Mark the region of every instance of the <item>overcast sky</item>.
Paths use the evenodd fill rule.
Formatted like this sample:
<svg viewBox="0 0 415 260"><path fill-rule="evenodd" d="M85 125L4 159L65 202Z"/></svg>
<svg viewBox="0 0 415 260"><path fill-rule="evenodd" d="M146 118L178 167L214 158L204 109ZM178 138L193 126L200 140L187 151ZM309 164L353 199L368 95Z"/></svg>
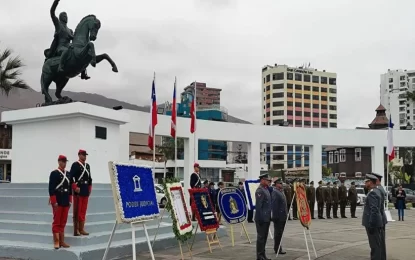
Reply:
<svg viewBox="0 0 415 260"><path fill-rule="evenodd" d="M386 72L388 68L395 69L401 68L415 69L415 1L357 0L297 0L257 0L207 0L153 1L129 0L107 1L99 0L61 0L57 12L66 11L69 17L69 27L74 29L79 21L88 14L95 14L101 21L102 26L95 44L97 54L107 52L117 63L120 73L112 73L109 65L104 62L87 71L91 78L88 82L76 78L70 81L65 90L96 93L140 105L149 105L153 70L157 75L156 83L158 104L171 99L174 76L178 77L178 92L193 81L205 82L211 87L222 88L221 103L228 108L230 114L255 123L261 123L261 69L264 65L277 63L298 66L306 62L311 62L312 67L338 73L338 127L343 128L352 128L356 126L366 126L375 116L375 110L379 103L380 74ZM44 58L43 50L49 47L53 36L54 28L49 15L49 10L53 0L2 0L0 12L0 35L1 47L8 46L21 56L27 65L23 77L35 90L40 90L39 79Z"/></svg>

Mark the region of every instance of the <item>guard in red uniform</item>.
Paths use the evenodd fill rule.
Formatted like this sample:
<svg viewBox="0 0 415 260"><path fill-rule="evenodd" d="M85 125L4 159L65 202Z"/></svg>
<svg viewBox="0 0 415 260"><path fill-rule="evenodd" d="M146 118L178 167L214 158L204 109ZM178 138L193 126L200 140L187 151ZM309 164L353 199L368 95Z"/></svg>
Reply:
<svg viewBox="0 0 415 260"><path fill-rule="evenodd" d="M74 192L74 210L73 214L74 218L74 236L85 235L90 235L84 229L89 196L91 192L92 188L92 182L90 166L86 162L87 152L84 150L79 150L78 153L79 160L73 163L70 171L73 183L72 188Z"/></svg>
<svg viewBox="0 0 415 260"><path fill-rule="evenodd" d="M65 170L67 162L67 158L63 155L59 155L58 160L59 168L51 172L49 180L49 186L50 204L52 205L53 213L53 221L52 228L54 244L54 248L58 249L61 247L65 248L69 248L70 246L64 242L64 234L65 228L67 221L69 209L72 202L71 187L72 182L70 177L67 171Z"/></svg>

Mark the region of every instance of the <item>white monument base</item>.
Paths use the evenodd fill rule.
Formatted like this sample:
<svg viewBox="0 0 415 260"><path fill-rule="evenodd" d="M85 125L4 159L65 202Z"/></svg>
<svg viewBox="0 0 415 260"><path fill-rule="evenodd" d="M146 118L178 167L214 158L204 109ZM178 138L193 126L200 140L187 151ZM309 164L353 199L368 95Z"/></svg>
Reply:
<svg viewBox="0 0 415 260"><path fill-rule="evenodd" d="M120 125L127 123L129 119L129 115L123 112L84 103L78 102L66 104L2 112L2 122L12 125L12 141L13 153L11 183L48 183L51 170L57 169L57 159L60 154L66 155L69 161L67 167L69 171L72 163L78 160L77 152L80 148L87 151L89 155L86 161L90 164L93 183L110 183L108 171L108 161L127 161L129 158L120 158L122 154L120 144L121 136Z"/></svg>

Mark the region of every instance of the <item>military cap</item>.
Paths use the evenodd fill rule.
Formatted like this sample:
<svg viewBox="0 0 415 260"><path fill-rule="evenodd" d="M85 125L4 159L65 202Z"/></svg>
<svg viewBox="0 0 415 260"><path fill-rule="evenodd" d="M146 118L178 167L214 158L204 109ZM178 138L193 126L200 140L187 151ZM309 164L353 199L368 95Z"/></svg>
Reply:
<svg viewBox="0 0 415 260"><path fill-rule="evenodd" d="M275 180L274 183L275 184L283 184L283 182L281 178L279 178Z"/></svg>
<svg viewBox="0 0 415 260"><path fill-rule="evenodd" d="M354 180L352 183L351 181L351 185L355 185L355 184Z"/></svg>
<svg viewBox="0 0 415 260"><path fill-rule="evenodd" d="M243 182L239 181L241 182L238 182L238 185L243 185Z"/></svg>
<svg viewBox="0 0 415 260"><path fill-rule="evenodd" d="M379 179L374 175L370 174L366 174L365 177L365 182L370 181L376 181Z"/></svg>
<svg viewBox="0 0 415 260"><path fill-rule="evenodd" d="M372 173L370 174L374 176L378 178L377 179L381 180L383 176L379 174L375 173Z"/></svg>
<svg viewBox="0 0 415 260"><path fill-rule="evenodd" d="M270 180L269 175L266 173L262 174L259 176L259 179L263 179Z"/></svg>
<svg viewBox="0 0 415 260"><path fill-rule="evenodd" d="M89 154L85 151L87 150L80 149L79 148L78 155L87 155Z"/></svg>
<svg viewBox="0 0 415 260"><path fill-rule="evenodd" d="M68 161L66 156L64 155L59 155L58 157L58 161L67 162Z"/></svg>
<svg viewBox="0 0 415 260"><path fill-rule="evenodd" d="M315 183L313 182L315 181L312 181L311 180L310 185Z"/></svg>
<svg viewBox="0 0 415 260"><path fill-rule="evenodd" d="M338 184L338 182L336 181L334 181L333 184Z"/></svg>
<svg viewBox="0 0 415 260"><path fill-rule="evenodd" d="M195 165L192 167L197 168L195 167L200 168L199 162L198 164L197 162L193 164Z"/></svg>
<svg viewBox="0 0 415 260"><path fill-rule="evenodd" d="M332 182L327 182L327 185L330 185L331 183Z"/></svg>
<svg viewBox="0 0 415 260"><path fill-rule="evenodd" d="M324 182L320 181L319 180L318 184L322 184Z"/></svg>

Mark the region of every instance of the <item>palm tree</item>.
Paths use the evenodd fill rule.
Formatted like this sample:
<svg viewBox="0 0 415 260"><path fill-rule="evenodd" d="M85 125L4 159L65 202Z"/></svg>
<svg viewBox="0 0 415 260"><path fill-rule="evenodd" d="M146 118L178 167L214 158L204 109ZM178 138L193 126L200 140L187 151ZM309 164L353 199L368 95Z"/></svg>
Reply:
<svg viewBox="0 0 415 260"><path fill-rule="evenodd" d="M19 56L12 57L12 50L6 48L2 53L0 50L0 92L8 96L10 92L14 89L27 89L30 87L23 81L18 77L22 74L20 69L24 66Z"/></svg>

